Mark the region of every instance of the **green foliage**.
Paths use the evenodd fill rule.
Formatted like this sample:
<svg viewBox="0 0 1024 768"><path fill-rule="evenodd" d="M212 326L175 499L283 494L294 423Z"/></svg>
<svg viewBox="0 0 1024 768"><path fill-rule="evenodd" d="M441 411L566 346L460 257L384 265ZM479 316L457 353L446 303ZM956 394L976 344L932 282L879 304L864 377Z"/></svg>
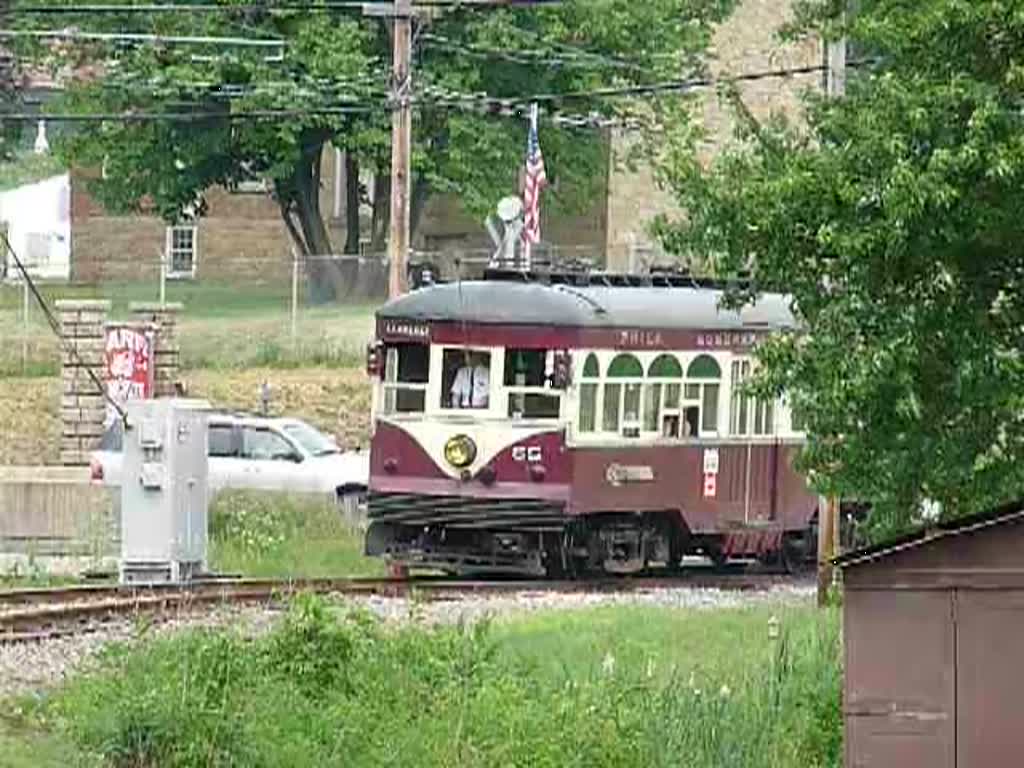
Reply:
<svg viewBox="0 0 1024 768"><path fill-rule="evenodd" d="M340 609L315 597L295 600L284 620L268 635L247 641L231 633L201 631L108 652L95 670L71 682L41 711L56 722L57 733L114 765L208 766L213 765L284 766L314 765L471 766L500 765L563 766L743 766L747 768L835 768L841 764L840 677L837 615L787 610L781 639L766 637L767 611L685 613L634 609L545 614L541 619L495 627L483 623L445 628L387 628L361 611ZM580 649L563 668L546 664L545 648L530 649L538 625L552 627L564 621L585 626L592 615L609 630L595 647ZM626 650L650 635L675 634L678 645L653 644L645 657L635 658ZM702 660L720 656L713 672L696 668ZM746 633L742 641L734 629L738 623Z"/></svg>
<svg viewBox="0 0 1024 768"><path fill-rule="evenodd" d="M803 30L846 31L855 49L876 60L852 73L847 97L836 102L809 96L807 126L797 128L777 119L760 124L747 120L737 146L705 173L681 144L663 170L688 214L685 221L660 222L660 234L671 251L709 257L723 277L753 269L751 290L733 297L740 301L763 289L790 291L805 332L779 338L760 349L762 391L786 394L808 426L810 440L802 462L819 490L875 503L875 535L902 529L914 520L923 499L940 501L946 517L967 513L1020 493L1024 452L1024 363L1020 357L1024 267L1018 246L1024 229L1024 140L1020 112L1024 19L1010 4L988 0L972 2L864 0L845 28L831 15L835 2L802 3Z"/></svg>
<svg viewBox="0 0 1024 768"><path fill-rule="evenodd" d="M24 185L33 183L49 177L65 173L66 169L59 159L50 154L40 155L23 153L13 156L7 161L0 160L0 191L11 189Z"/></svg>
<svg viewBox="0 0 1024 768"><path fill-rule="evenodd" d="M317 188L319 152L327 141L354 154L362 168L384 173L390 165L390 119L386 107L391 41L381 21L364 19L356 12L238 12L108 15L87 17L61 16L66 25L98 30L283 39L286 45L282 60L268 60L265 49L168 45L25 47L23 54L42 61L117 60L101 80L76 82L57 109L78 112L213 112L225 115L184 122L103 123L59 142L61 155L74 165L106 170L105 178L93 179L93 192L110 210L133 211L145 206L169 221L178 219L213 184L231 186L254 176L271 180L285 215L298 210L297 230L311 251L324 246L326 235L313 190ZM443 40L421 39L415 58L414 86L426 102L453 91L515 98L530 94L578 92L605 86L650 83L696 69L714 24L729 13L735 0L577 0L538 8L456 9L433 15L422 30ZM415 208L432 192L453 192L475 215L491 211L496 200L516 189L525 146L524 120L489 117L451 107L418 107L414 127ZM552 183L549 195L556 210L580 210L592 201L606 179L607 149L599 134L544 126L543 144ZM279 120L229 120L227 115L266 109L336 108L354 104L374 104L371 114L303 114ZM571 111L612 114L629 108L628 102L580 96L566 106ZM514 57L491 53L494 49L508 50ZM535 53L515 58L524 49ZM20 0L29 6L42 0Z"/></svg>
<svg viewBox="0 0 1024 768"><path fill-rule="evenodd" d="M289 494L225 491L218 494L210 508L210 566L221 572L267 577L305 576L378 575L383 571L380 560L363 557L362 533L347 526L340 510L333 500L314 496L294 496Z"/></svg>

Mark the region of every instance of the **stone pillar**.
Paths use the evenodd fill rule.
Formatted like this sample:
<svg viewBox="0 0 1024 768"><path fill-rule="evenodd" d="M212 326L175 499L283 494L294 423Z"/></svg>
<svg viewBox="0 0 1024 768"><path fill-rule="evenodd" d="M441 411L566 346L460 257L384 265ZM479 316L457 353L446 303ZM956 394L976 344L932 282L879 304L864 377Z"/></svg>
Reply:
<svg viewBox="0 0 1024 768"><path fill-rule="evenodd" d="M180 349L177 333L177 319L184 306L179 303L131 303L130 309L136 322L156 326L154 385L154 397L175 397L175 386L179 379L179 367Z"/></svg>
<svg viewBox="0 0 1024 768"><path fill-rule="evenodd" d="M102 383L103 370L104 326L110 307L110 301L59 300L55 304L61 320L62 347L62 388L61 401L62 435L60 456L62 466L79 466L88 464L90 452L96 448L103 433L106 408L102 390L89 374L89 367Z"/></svg>

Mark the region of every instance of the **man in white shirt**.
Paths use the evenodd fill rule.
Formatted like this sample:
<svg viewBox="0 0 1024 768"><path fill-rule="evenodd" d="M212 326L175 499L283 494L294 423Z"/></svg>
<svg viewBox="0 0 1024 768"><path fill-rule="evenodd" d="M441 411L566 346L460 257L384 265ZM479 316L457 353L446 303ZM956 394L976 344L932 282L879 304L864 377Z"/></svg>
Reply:
<svg viewBox="0 0 1024 768"><path fill-rule="evenodd" d="M451 404L453 408L487 408L489 400L489 369L485 363L485 359L478 353L467 352L464 365L457 370L451 389Z"/></svg>

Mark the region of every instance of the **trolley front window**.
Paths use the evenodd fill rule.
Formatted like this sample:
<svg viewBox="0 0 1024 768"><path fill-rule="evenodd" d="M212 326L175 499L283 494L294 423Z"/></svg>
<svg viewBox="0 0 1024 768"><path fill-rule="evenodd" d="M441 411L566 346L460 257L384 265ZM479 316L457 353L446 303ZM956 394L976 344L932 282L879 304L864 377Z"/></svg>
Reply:
<svg viewBox="0 0 1024 768"><path fill-rule="evenodd" d="M420 344L393 344L386 348L383 412L387 414L420 413L425 411L427 386L429 375L429 361L430 349L428 345Z"/></svg>
<svg viewBox="0 0 1024 768"><path fill-rule="evenodd" d="M465 348L467 349L445 349L442 359L441 409L471 409L480 410L489 408L491 392L490 372L491 366L491 352L487 350Z"/></svg>
<svg viewBox="0 0 1024 768"><path fill-rule="evenodd" d="M504 369L504 385L508 393L508 416L512 418L543 419L558 418L560 411L560 395L550 389L553 356L550 351L541 349L525 349L509 348L505 350Z"/></svg>

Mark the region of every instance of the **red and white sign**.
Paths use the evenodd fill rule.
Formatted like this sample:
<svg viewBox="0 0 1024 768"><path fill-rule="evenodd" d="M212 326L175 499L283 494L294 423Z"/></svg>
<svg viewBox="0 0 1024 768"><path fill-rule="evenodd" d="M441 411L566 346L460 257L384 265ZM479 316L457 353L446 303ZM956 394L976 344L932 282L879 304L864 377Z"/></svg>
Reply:
<svg viewBox="0 0 1024 768"><path fill-rule="evenodd" d="M104 372L107 391L111 399L122 406L130 400L152 398L154 391L154 335L152 331L126 326L112 326L107 328L104 349ZM108 405L108 422L116 415L112 405Z"/></svg>
<svg viewBox="0 0 1024 768"><path fill-rule="evenodd" d="M717 474L705 474L703 484L703 494L705 498L714 498L717 494Z"/></svg>

